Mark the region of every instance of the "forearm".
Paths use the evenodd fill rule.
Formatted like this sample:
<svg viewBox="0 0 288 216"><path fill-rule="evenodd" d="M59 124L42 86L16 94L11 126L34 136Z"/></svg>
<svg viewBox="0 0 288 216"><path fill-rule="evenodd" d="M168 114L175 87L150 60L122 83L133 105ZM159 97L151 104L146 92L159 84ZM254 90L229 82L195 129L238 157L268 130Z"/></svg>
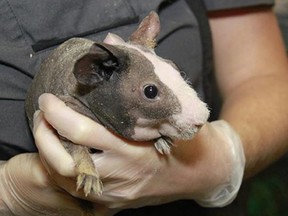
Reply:
<svg viewBox="0 0 288 216"><path fill-rule="evenodd" d="M246 177L254 174L281 157L288 149L288 113L287 109L288 105L288 78L286 74L284 75L266 76L248 81L244 83L226 97L222 112L221 117L230 123L234 129L238 132L242 140L246 158L246 168L245 175Z"/></svg>
<svg viewBox="0 0 288 216"><path fill-rule="evenodd" d="M288 113L287 109L288 105L288 71L287 60L276 19L270 8L253 8L248 10L239 10L234 13L230 12L220 16L212 16L211 21L212 32L214 43L214 50L216 74L222 96L224 102L222 112L220 118L227 120L239 134L242 140L246 158L246 177L254 174L262 169L277 159L287 151L288 139Z"/></svg>

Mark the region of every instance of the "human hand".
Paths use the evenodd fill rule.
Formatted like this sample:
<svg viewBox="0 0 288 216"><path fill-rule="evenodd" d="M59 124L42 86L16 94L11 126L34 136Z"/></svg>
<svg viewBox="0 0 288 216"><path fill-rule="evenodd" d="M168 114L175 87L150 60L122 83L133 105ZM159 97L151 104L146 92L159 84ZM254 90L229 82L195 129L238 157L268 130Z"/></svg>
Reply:
<svg viewBox="0 0 288 216"><path fill-rule="evenodd" d="M245 159L240 139L230 126L224 121L217 121L205 124L193 141L181 141L176 144L170 155L159 155L151 143L139 146L123 142L123 140L114 141L115 146L111 146L110 149L102 154L93 156L94 162L97 166L104 185L104 191L102 196L97 200L104 203L111 208L123 208L140 207L144 205L156 205L180 199L190 199L194 200L204 207L221 207L230 204L236 196L242 181L245 163Z"/></svg>
<svg viewBox="0 0 288 216"><path fill-rule="evenodd" d="M6 162L1 162L0 167L0 215L11 216L32 216L49 215L74 216L85 215L88 213L87 209L83 208L84 202L72 196L56 185L43 166L37 153L28 153L15 156ZM102 211L101 207L94 204L94 213L90 207L91 215L96 215L96 209L100 216Z"/></svg>
<svg viewBox="0 0 288 216"><path fill-rule="evenodd" d="M96 153L91 155L100 175L104 185L104 190L102 196L89 195L88 199L105 205L111 208L123 208L138 207L148 205L155 205L179 199L192 199L204 206L222 206L231 202L236 195L240 186L245 162L241 142L237 135L225 121L219 121L205 124L193 141L179 142L173 149L171 155L162 156L154 148L153 144L149 142L131 142L114 135L102 126L89 119L75 112L54 96L46 94L40 97L39 103L42 114L41 119L49 122L60 135L78 144L101 150L103 153ZM49 137L45 136L47 124L40 127L36 125L34 131L36 142L43 159L52 169L55 182L74 196L83 197L80 191L75 192L75 181L67 182L66 176L74 175L69 156L59 142L55 133L50 133ZM58 166L60 160L62 165Z"/></svg>

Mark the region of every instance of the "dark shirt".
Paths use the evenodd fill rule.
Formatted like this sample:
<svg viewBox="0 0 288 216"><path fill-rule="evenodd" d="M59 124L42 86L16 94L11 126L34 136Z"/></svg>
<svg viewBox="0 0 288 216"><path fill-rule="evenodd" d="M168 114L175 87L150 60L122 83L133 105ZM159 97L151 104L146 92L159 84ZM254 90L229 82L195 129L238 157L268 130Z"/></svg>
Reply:
<svg viewBox="0 0 288 216"><path fill-rule="evenodd" d="M124 1L114 0L85 0L81 1L67 0L55 1L49 0L34 0L26 1L12 0L8 1L0 0L0 160L6 160L17 154L36 151L31 133L25 116L24 103L26 92L35 74L39 69L41 62L53 49L66 40L73 37L84 37L101 42L109 31L117 34L126 40L137 27L138 22L152 10L158 11L161 22L161 32L158 38L158 44L156 51L160 56L173 60L186 75L186 79L190 81L202 99L208 101L204 77L206 61L204 42L201 31L201 22L184 0L172 0L168 1L158 0L130 0ZM163 213L171 215L192 215L190 209L195 203L188 202L177 202L177 207L181 210L175 211L175 205L166 205L153 208L147 208L140 211L126 211L120 215L159 215ZM272 5L274 0L203 0L208 10L217 10L262 5ZM197 11L203 18L206 11Z"/></svg>

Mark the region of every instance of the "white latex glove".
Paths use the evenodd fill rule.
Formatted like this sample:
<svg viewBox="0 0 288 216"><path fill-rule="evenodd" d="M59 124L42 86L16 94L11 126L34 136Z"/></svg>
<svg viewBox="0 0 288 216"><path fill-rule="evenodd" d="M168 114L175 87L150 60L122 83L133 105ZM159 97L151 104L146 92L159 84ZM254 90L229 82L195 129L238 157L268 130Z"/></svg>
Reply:
<svg viewBox="0 0 288 216"><path fill-rule="evenodd" d="M75 112L54 96L45 93L39 100L40 107L43 112L40 116L42 122L44 118L63 136L76 143L101 150L104 152L91 155L94 161L104 185L103 196L89 195L88 199L104 204L110 208L128 208L149 205L155 205L179 199L192 199L204 206L223 206L229 204L235 197L241 184L245 162L242 146L239 137L225 121L218 121L206 124L192 141L186 142L179 142L173 149L171 155L162 156L158 153L151 142L141 143L127 141L116 136L97 123ZM54 179L61 187L75 196L83 197L83 193L75 191L75 182L68 183L65 177L74 175L69 156L59 142L56 135L45 129L45 124L38 124L34 132L37 144L41 155L47 163L47 169L52 168ZM44 135L49 133L49 137Z"/></svg>
<svg viewBox="0 0 288 216"><path fill-rule="evenodd" d="M116 208L139 207L145 205L152 205L164 203L179 199L193 199L201 205L207 207L221 207L230 204L236 196L242 181L245 161L240 139L225 121L217 121L205 125L193 142L178 142L171 155L159 155L152 146L142 146L141 149L134 145L126 144L122 141L114 141L115 146L109 145L110 149L99 155L94 155L94 161L97 166L104 183L104 191L102 196L98 200L104 201L111 208Z"/></svg>
<svg viewBox="0 0 288 216"><path fill-rule="evenodd" d="M16 156L5 162L1 162L0 167L0 216L42 216L47 215L60 216L77 216L86 215L87 211L82 208L79 200L58 187L50 177L40 160L38 154L34 153L29 154L23 154ZM101 209L95 206L95 208L100 213ZM92 211L90 215L96 215L97 214Z"/></svg>

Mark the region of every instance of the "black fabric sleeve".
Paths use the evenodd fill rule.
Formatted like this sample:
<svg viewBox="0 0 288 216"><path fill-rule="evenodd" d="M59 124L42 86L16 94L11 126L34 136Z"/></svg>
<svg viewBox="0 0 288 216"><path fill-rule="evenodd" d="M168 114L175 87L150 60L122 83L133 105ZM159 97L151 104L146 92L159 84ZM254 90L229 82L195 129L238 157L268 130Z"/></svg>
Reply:
<svg viewBox="0 0 288 216"><path fill-rule="evenodd" d="M206 7L208 11L219 10L228 9L239 8L255 6L266 5L272 5L274 4L274 0L204 0Z"/></svg>

